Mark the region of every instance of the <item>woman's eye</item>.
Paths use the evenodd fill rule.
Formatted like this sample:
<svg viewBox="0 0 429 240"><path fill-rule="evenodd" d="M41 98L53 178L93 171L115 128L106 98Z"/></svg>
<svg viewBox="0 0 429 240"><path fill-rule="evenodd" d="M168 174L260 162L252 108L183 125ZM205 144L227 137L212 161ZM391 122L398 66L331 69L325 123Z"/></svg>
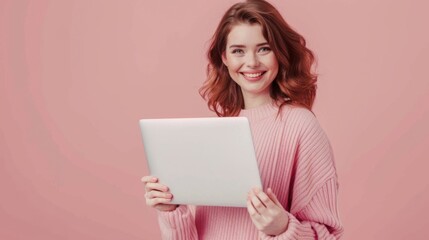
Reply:
<svg viewBox="0 0 429 240"><path fill-rule="evenodd" d="M241 49L235 49L231 52L234 54L241 54L245 52Z"/></svg>
<svg viewBox="0 0 429 240"><path fill-rule="evenodd" d="M261 52L267 52L272 50L268 47L262 47L258 50Z"/></svg>

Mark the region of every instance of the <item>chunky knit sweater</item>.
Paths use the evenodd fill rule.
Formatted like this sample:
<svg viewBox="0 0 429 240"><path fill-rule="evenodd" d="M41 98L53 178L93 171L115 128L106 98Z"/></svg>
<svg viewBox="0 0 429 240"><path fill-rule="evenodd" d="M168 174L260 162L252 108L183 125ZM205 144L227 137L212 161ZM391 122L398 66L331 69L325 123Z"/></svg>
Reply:
<svg viewBox="0 0 429 240"><path fill-rule="evenodd" d="M159 223L163 239L177 239L190 240L194 239L207 240L225 240L276 239L280 240L293 239L337 239L343 234L343 228L339 218L337 203L338 184L332 149L328 139L312 112L303 108L286 105L278 115L278 107L271 103L255 108L241 111L240 115L249 118L255 150L264 191L270 186L289 215L289 221L287 231L277 236L269 236L257 230L251 220L246 208L180 205L176 210L169 212L159 212Z"/></svg>

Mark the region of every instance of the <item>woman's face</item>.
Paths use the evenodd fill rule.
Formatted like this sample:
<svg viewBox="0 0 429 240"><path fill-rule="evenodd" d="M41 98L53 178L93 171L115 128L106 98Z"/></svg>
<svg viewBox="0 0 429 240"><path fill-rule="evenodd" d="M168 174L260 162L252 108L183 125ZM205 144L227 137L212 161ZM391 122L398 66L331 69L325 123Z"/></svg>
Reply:
<svg viewBox="0 0 429 240"><path fill-rule="evenodd" d="M262 34L262 27L258 24L243 24L233 26L227 38L227 44L226 49L222 56L223 63L227 66L230 76L241 88L247 109L249 101L255 101L261 104L270 100L269 90L271 84L277 75L278 71L278 62L274 53L271 49L267 41Z"/></svg>

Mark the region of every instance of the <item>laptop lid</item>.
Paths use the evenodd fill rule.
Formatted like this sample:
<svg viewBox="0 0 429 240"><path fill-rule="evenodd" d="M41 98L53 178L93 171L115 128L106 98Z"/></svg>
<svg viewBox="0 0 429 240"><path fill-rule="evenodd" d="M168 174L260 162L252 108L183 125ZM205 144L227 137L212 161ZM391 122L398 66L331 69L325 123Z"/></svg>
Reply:
<svg viewBox="0 0 429 240"><path fill-rule="evenodd" d="M145 152L150 174L158 178L161 183L169 187L174 197L171 204L183 204L198 205L246 207L247 193L254 187L262 187L248 119L244 117L223 117L219 118L189 118L155 119L140 119L140 124Z"/></svg>

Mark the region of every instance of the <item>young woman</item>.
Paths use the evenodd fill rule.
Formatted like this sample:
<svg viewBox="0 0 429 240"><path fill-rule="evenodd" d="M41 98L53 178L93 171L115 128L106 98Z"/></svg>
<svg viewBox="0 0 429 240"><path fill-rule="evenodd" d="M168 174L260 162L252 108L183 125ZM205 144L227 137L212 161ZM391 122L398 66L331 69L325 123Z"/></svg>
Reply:
<svg viewBox="0 0 429 240"><path fill-rule="evenodd" d="M141 178L145 185L147 205L158 210L160 227L164 239L334 239L338 239L343 233L337 206L337 195L338 187L336 171L331 147L326 135L321 128L311 110L315 98L317 77L310 71L314 61L313 53L306 47L305 39L291 28L272 5L262 0L250 0L232 6L224 15L213 37L211 46L208 52L209 63L207 71L207 79L200 92L208 102L209 108L216 112L218 116L246 116L250 123L263 186L263 189L249 189L247 208L200 206L172 205L168 204L173 196L168 187L162 184L162 179L151 176Z"/></svg>

